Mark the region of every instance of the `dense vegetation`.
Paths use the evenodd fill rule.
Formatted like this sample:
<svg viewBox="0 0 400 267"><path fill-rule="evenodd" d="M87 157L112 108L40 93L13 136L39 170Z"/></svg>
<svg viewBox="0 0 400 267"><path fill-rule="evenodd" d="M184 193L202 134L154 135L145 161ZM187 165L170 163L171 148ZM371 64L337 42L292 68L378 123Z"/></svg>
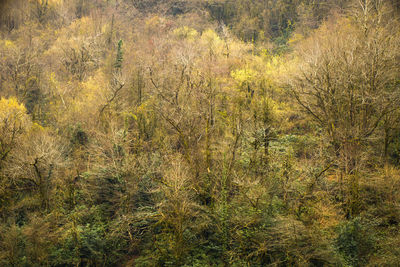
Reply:
<svg viewBox="0 0 400 267"><path fill-rule="evenodd" d="M400 260L400 46L399 2L379 0L111 0L9 0L0 3L0 266L397 266Z"/></svg>

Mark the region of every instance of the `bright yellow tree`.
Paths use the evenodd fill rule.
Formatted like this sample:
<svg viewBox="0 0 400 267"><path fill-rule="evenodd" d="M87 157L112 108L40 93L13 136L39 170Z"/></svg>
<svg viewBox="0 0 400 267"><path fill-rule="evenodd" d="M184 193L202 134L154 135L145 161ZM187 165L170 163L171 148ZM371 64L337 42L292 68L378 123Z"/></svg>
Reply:
<svg viewBox="0 0 400 267"><path fill-rule="evenodd" d="M29 121L26 109L23 104L19 104L15 98L5 99L7 98L1 98L0 103L0 162L5 160L11 150L17 145L18 139L24 131Z"/></svg>

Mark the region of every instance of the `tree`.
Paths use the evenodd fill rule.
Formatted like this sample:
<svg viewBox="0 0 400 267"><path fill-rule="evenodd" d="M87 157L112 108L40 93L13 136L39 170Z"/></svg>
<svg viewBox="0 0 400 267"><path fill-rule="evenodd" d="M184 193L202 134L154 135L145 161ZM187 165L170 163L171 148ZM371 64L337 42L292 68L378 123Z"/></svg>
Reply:
<svg viewBox="0 0 400 267"><path fill-rule="evenodd" d="M165 171L165 175L162 179L160 185L157 190L160 194L161 199L157 206L157 213L159 220L157 223L163 226L162 233L156 235L157 240L155 245L163 257L172 259L175 264L180 265L184 264L190 251L196 244L190 242L201 230L207 226L207 218L202 207L195 202L195 192L187 166L178 155L172 162L171 166Z"/></svg>
<svg viewBox="0 0 400 267"><path fill-rule="evenodd" d="M6 99L1 97L0 102L0 169L3 161L6 160L10 153L18 144L18 142L29 124L29 119L26 113L26 108L21 104L19 104L15 98Z"/></svg>
<svg viewBox="0 0 400 267"><path fill-rule="evenodd" d="M350 190L356 194L358 186L357 175L366 159L363 155L370 143L383 119L398 109L397 105L400 95L399 87L397 83L399 66L397 60L399 53L399 33L396 29L397 22L383 17L384 6L373 5L371 1L367 1L361 5L361 12L357 12L353 19L338 18L336 23L329 22L319 29L299 50L299 54L304 61L291 83L292 94L300 105L315 121L323 130L331 145L333 160L344 174L350 177Z"/></svg>
<svg viewBox="0 0 400 267"><path fill-rule="evenodd" d="M123 42L122 40L119 40L117 49L117 53L116 60L114 66L114 67L118 72L122 68L123 58L123 52L122 48Z"/></svg>

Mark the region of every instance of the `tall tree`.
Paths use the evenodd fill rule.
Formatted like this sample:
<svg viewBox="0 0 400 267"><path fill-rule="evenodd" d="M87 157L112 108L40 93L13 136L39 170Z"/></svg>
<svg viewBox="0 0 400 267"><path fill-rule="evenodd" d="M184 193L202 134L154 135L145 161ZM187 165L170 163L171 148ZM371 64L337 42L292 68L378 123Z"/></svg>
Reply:
<svg viewBox="0 0 400 267"><path fill-rule="evenodd" d="M304 62L298 71L298 75L292 81L292 93L299 104L324 130L333 150L334 159L344 173L355 178L365 162L363 155L384 118L398 109L398 102L400 98L398 79L399 33L396 27L397 21L384 18L384 6L372 1L366 1L361 3L359 8L352 19L337 18L337 22L330 22L326 24L313 35L306 44L299 49L299 53ZM357 182L354 182L353 186L357 187Z"/></svg>

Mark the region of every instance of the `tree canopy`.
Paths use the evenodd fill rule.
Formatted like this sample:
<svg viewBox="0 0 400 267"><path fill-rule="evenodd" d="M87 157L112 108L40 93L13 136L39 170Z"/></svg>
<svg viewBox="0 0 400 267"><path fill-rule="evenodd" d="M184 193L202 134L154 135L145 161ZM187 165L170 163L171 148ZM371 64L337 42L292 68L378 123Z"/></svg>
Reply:
<svg viewBox="0 0 400 267"><path fill-rule="evenodd" d="M0 266L396 266L400 260L400 105L400 35L399 6L396 1L370 0L209 0L205 1L191 0L12 0L0 2Z"/></svg>

